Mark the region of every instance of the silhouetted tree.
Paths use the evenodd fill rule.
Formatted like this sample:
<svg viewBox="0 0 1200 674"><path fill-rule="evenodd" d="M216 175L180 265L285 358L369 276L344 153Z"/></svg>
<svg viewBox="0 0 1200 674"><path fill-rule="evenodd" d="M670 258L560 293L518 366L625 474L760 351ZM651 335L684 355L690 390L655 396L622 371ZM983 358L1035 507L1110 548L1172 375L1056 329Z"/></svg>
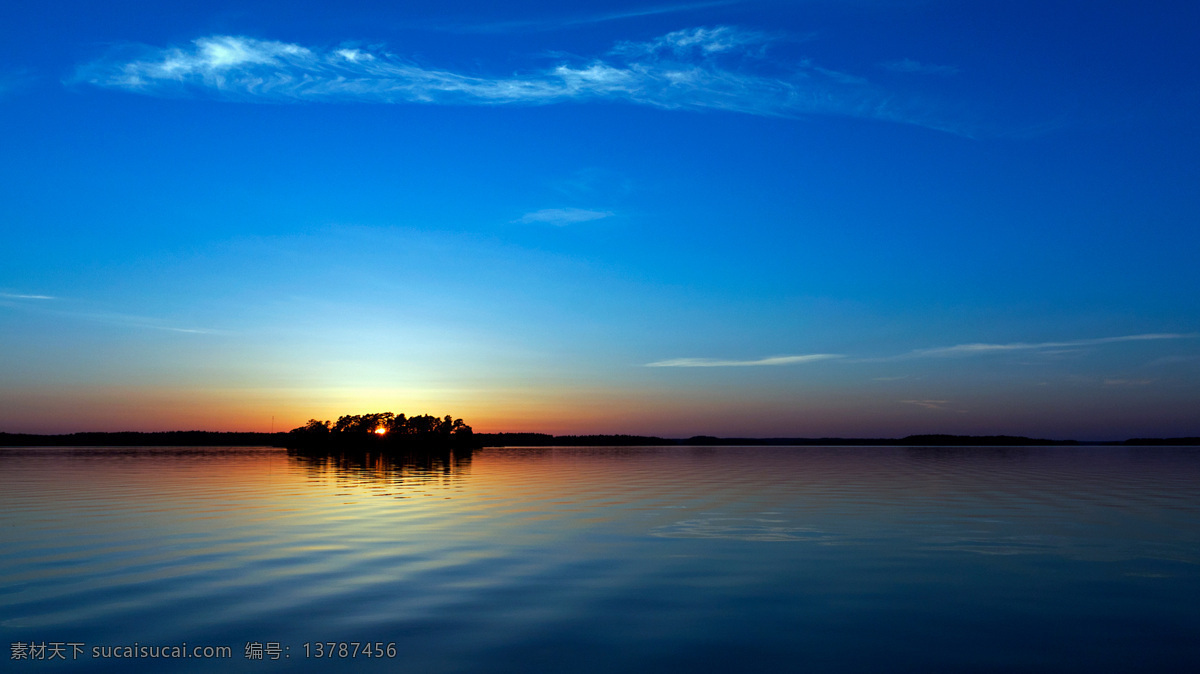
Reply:
<svg viewBox="0 0 1200 674"><path fill-rule="evenodd" d="M374 433L379 429L390 430L394 416L391 412L356 415L345 415L339 418L333 428L333 433Z"/></svg>
<svg viewBox="0 0 1200 674"><path fill-rule="evenodd" d="M408 431L408 420L405 414L401 413L393 417L388 428L389 433L399 435L405 435Z"/></svg>
<svg viewBox="0 0 1200 674"><path fill-rule="evenodd" d="M329 420L321 421L314 419L309 419L304 426L293 430L292 432L301 432L313 434L328 434L330 431L331 423Z"/></svg>
<svg viewBox="0 0 1200 674"><path fill-rule="evenodd" d="M311 419L305 425L292 430L289 434L294 440L289 441L290 445L312 447L402 448L445 449L454 448L467 449L475 446L473 431L462 419L456 419L449 415L440 418L427 414L410 417L390 412L381 412L357 415L343 415L334 423Z"/></svg>

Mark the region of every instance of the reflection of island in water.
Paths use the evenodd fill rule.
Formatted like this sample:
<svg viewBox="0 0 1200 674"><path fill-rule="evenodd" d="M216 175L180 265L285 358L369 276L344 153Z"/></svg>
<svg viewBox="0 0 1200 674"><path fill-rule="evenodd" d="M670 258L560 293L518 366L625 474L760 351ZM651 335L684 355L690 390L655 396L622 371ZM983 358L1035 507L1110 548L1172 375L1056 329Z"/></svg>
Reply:
<svg viewBox="0 0 1200 674"><path fill-rule="evenodd" d="M287 448L289 458L318 473L329 474L364 482L403 482L407 478L416 478L420 481L439 476L447 478L460 475L470 464L474 451L468 448L383 451L367 449L345 449Z"/></svg>
<svg viewBox="0 0 1200 674"><path fill-rule="evenodd" d="M373 482L403 482L406 477L428 478L439 475L450 477L458 473L469 464L473 450L479 447L470 426L448 415L443 418L426 415L410 417L390 412L356 415L344 415L334 422L311 419L304 425L289 432L284 443L289 456L317 472Z"/></svg>

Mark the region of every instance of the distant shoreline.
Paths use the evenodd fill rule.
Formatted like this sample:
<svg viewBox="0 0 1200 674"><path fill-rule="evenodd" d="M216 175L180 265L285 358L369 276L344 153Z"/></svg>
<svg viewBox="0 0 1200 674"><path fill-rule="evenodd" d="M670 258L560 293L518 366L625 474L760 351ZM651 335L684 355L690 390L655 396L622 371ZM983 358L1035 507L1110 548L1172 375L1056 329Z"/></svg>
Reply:
<svg viewBox="0 0 1200 674"><path fill-rule="evenodd" d="M1091 441L1038 439L1021 436L973 436L940 434L914 435L894 439L884 438L720 438L707 436L673 439L650 436L622 435L570 435L560 436L538 433L475 433L476 446L489 447L614 446L978 446L982 447L995 446L1200 446L1200 437L1160 438L1134 438L1122 440ZM51 435L8 433L0 432L0 447L107 446L267 446L284 447L288 433L273 433L189 431L164 432L87 432Z"/></svg>

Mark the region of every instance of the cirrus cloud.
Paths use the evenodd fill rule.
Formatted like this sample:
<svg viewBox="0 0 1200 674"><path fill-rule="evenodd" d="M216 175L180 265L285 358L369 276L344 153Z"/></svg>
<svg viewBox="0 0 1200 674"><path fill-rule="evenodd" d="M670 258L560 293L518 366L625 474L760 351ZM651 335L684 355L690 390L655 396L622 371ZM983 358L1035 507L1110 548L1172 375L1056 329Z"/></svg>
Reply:
<svg viewBox="0 0 1200 674"><path fill-rule="evenodd" d="M645 367L725 367L786 365L841 358L846 363L890 362L932 357L968 357L1007 353L1034 352L1050 352L1055 349L1108 345L1118 343L1192 339L1200 337L1199 333L1145 333L1141 334L1051 342L975 343L915 350L900 355L878 358L847 357L841 354L813 354L769 357L755 360L742 360L703 358L676 358L647 363ZM940 401L919 401L907 400L902 402L915 404L930 403L936 404ZM905 377L880 377L876 380L895 380Z"/></svg>
<svg viewBox="0 0 1200 674"><path fill-rule="evenodd" d="M0 299L21 300L53 300L58 298L53 296L38 294L24 294L0 292Z"/></svg>
<svg viewBox="0 0 1200 674"><path fill-rule="evenodd" d="M646 367L727 367L792 365L841 358L840 354L806 354L803 355L777 356L754 360L727 360L703 358L681 358L659 361L646 364Z"/></svg>
<svg viewBox="0 0 1200 674"><path fill-rule="evenodd" d="M613 216L613 212L605 211L598 211L575 208L549 208L527 213L512 222L524 224L541 223L562 226L601 219Z"/></svg>
<svg viewBox="0 0 1200 674"><path fill-rule="evenodd" d="M877 87L861 77L824 68L805 60L793 63L766 63L765 49L772 38L766 34L730 26L686 28L644 42L620 42L606 54L590 58L561 58L559 63L515 75L491 76L425 66L380 48L347 47L321 48L243 36L221 35L201 37L186 46L140 48L135 56L114 54L78 68L75 80L92 85L155 96L208 96L227 100L277 102L322 101L472 105L542 105L591 100L616 101L665 109L718 110L773 117L825 115L884 120L965 134L964 126L949 123L919 100Z"/></svg>
<svg viewBox="0 0 1200 674"><path fill-rule="evenodd" d="M973 343L950 346L916 350L909 353L907 357L952 356L982 355L1005 352L1026 351L1093 346L1127 342L1186 339L1196 337L1196 334L1166 333L1149 333L1143 334L1053 342L1027 343L1023 342L1009 343Z"/></svg>

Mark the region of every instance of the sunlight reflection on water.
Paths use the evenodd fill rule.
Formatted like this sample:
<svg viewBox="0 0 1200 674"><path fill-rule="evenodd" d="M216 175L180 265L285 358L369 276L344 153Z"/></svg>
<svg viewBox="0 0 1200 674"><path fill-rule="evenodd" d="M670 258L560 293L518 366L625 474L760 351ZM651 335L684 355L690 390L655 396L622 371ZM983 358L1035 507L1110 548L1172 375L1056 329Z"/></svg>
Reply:
<svg viewBox="0 0 1200 674"><path fill-rule="evenodd" d="M308 457L266 448L0 449L0 497L5 545L0 553L0 630L8 641L75 641L89 644L178 643L231 645L234 657L221 667L258 671L268 664L243 659L246 641L290 645L290 668L399 668L407 672L628 671L920 671L991 667L1030 671L1184 671L1200 664L1193 642L1200 620L1200 454L1188 448L656 448L486 449L469 455L393 461L379 457ZM305 659L302 643L314 641L396 641L399 661ZM205 670L213 662L85 661L78 668Z"/></svg>

